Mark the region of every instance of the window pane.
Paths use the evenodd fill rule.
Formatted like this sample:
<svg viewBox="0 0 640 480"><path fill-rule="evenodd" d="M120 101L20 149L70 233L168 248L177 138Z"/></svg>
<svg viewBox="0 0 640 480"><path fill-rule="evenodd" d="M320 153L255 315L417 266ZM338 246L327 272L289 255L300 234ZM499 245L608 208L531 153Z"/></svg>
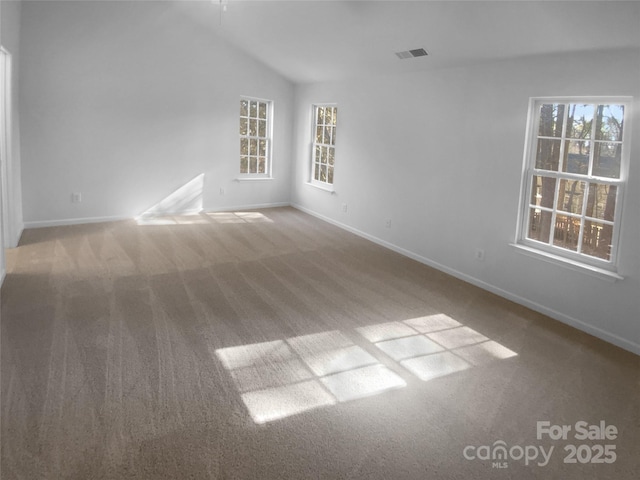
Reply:
<svg viewBox="0 0 640 480"><path fill-rule="evenodd" d="M259 140L259 146L258 155L262 156L266 156L266 140Z"/></svg>
<svg viewBox="0 0 640 480"><path fill-rule="evenodd" d="M331 127L329 126L325 126L324 129L324 143L327 144L331 144Z"/></svg>
<svg viewBox="0 0 640 480"><path fill-rule="evenodd" d="M259 157L258 164L258 173L265 173L266 171L266 161L265 157Z"/></svg>
<svg viewBox="0 0 640 480"><path fill-rule="evenodd" d="M615 141L622 141L624 109L624 105L598 105L597 109L596 134L596 140Z"/></svg>
<svg viewBox="0 0 640 480"><path fill-rule="evenodd" d="M240 172L243 173L247 173L248 171L248 157L244 156L242 156L241 159Z"/></svg>
<svg viewBox="0 0 640 480"><path fill-rule="evenodd" d="M587 175L588 173L589 159L591 146L591 142L587 141L565 141L565 147L563 167L563 171L573 173Z"/></svg>
<svg viewBox="0 0 640 480"><path fill-rule="evenodd" d="M321 147L317 145L315 147L314 160L315 162L319 162L320 161L321 153Z"/></svg>
<svg viewBox="0 0 640 480"><path fill-rule="evenodd" d="M267 117L267 104L263 102L260 102L259 105L259 118L262 119L266 119Z"/></svg>
<svg viewBox="0 0 640 480"><path fill-rule="evenodd" d="M315 180L319 180L320 178L320 168L319 164L316 163L315 165L314 178Z"/></svg>
<svg viewBox="0 0 640 480"><path fill-rule="evenodd" d="M529 227L527 237L528 238L546 243L548 244L551 224L552 213L547 211L541 211L540 209L530 208Z"/></svg>
<svg viewBox="0 0 640 480"><path fill-rule="evenodd" d="M551 177L533 176L532 182L531 199L531 204L533 205L551 208L553 207L553 200L555 195L556 179Z"/></svg>
<svg viewBox="0 0 640 480"><path fill-rule="evenodd" d="M250 152L249 150L250 155L257 155L257 140L255 139L251 139L250 142Z"/></svg>
<svg viewBox="0 0 640 480"><path fill-rule="evenodd" d="M241 149L241 155L248 155L248 139L244 138L240 139L241 145L240 151Z"/></svg>
<svg viewBox="0 0 640 480"><path fill-rule="evenodd" d="M323 124L324 122L324 114L325 116L324 109L325 111L324 107L318 107L317 110L317 115L316 124L319 125Z"/></svg>
<svg viewBox="0 0 640 480"><path fill-rule="evenodd" d="M579 236L580 220L575 218L564 215L557 215L555 223L553 245L575 251L577 251L578 237Z"/></svg>
<svg viewBox="0 0 640 480"><path fill-rule="evenodd" d="M558 194L558 198L557 209L563 211L581 215L584 195L585 183L586 182L570 180L560 180L560 188Z"/></svg>
<svg viewBox="0 0 640 480"><path fill-rule="evenodd" d="M324 182L328 181L327 180L327 167L326 165L322 165L320 168L320 180Z"/></svg>
<svg viewBox="0 0 640 480"><path fill-rule="evenodd" d="M328 183L329 183L333 184L333 180L334 168L331 166L329 166L328 169Z"/></svg>
<svg viewBox="0 0 640 480"><path fill-rule="evenodd" d="M576 104L570 104L569 106L566 137L577 139L591 139L591 134L594 110L594 105Z"/></svg>
<svg viewBox="0 0 640 480"><path fill-rule="evenodd" d="M249 124L249 135L254 136L258 135L257 134L257 120L253 119L250 119Z"/></svg>
<svg viewBox="0 0 640 480"><path fill-rule="evenodd" d="M316 128L316 143L323 143L323 127L319 126L317 127Z"/></svg>
<svg viewBox="0 0 640 480"><path fill-rule="evenodd" d="M328 151L328 164L332 166L334 165L335 159L335 149L333 148L329 148Z"/></svg>
<svg viewBox="0 0 640 480"><path fill-rule="evenodd" d="M249 113L250 111L250 117L255 118L257 118L257 101L251 101L250 104L250 108Z"/></svg>
<svg viewBox="0 0 640 480"><path fill-rule="evenodd" d="M257 173L257 159L255 156L251 156L250 159L250 168L249 173Z"/></svg>
<svg viewBox="0 0 640 480"><path fill-rule="evenodd" d="M561 104L543 104L541 106L540 113L539 136L556 137L560 137L562 134L562 127L565 105Z"/></svg>
<svg viewBox="0 0 640 480"><path fill-rule="evenodd" d="M332 122L333 126L337 125L337 107L333 107L332 110Z"/></svg>
<svg viewBox="0 0 640 480"><path fill-rule="evenodd" d="M617 187L614 185L610 185L590 183L587 203L586 216L607 221L613 221L614 217L616 201Z"/></svg>
<svg viewBox="0 0 640 480"><path fill-rule="evenodd" d="M331 128L331 144L334 145L335 145L336 137L336 128L335 126Z"/></svg>
<svg viewBox="0 0 640 480"><path fill-rule="evenodd" d="M328 159L327 156L327 147L321 147L321 162L322 164L326 164Z"/></svg>
<svg viewBox="0 0 640 480"><path fill-rule="evenodd" d="M243 135L247 135L248 122L246 118L241 118L240 121L240 134Z"/></svg>
<svg viewBox="0 0 640 480"><path fill-rule="evenodd" d="M584 254L608 260L610 259L613 226L590 221L585 221L582 244L582 251Z"/></svg>
<svg viewBox="0 0 640 480"><path fill-rule="evenodd" d="M596 176L614 178L620 178L621 156L622 145L618 143L614 143L596 142L594 146L594 161L592 174Z"/></svg>
<svg viewBox="0 0 640 480"><path fill-rule="evenodd" d="M538 139L536 159L536 163L535 168L553 171L558 171L560 152L561 140L549 139Z"/></svg>
<svg viewBox="0 0 640 480"><path fill-rule="evenodd" d="M246 100L241 100L240 103L240 116L248 116L248 103L250 103Z"/></svg>
<svg viewBox="0 0 640 480"><path fill-rule="evenodd" d="M267 136L266 133L266 120L260 120L258 126L258 136L263 138Z"/></svg>

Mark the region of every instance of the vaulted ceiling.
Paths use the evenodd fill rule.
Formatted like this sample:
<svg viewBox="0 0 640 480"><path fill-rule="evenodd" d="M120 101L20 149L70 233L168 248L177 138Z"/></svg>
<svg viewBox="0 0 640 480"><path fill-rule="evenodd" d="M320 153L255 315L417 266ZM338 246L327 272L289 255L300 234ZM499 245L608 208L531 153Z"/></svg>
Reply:
<svg viewBox="0 0 640 480"><path fill-rule="evenodd" d="M640 1L402 1L342 1L208 0L179 2L177 8L197 22L213 30L221 37L265 63L294 82L329 81L364 75L417 71L533 55L627 48L640 48ZM394 52L425 48L430 54L426 57L400 60Z"/></svg>

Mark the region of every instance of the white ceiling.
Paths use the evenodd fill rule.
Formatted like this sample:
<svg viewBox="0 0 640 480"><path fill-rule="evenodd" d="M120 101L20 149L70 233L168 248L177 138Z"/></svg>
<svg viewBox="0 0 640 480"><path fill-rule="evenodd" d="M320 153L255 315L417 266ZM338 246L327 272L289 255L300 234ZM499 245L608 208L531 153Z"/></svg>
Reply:
<svg viewBox="0 0 640 480"><path fill-rule="evenodd" d="M454 1L365 1L296 0L292 1L258 0L226 0L226 11L222 12L219 0L180 2L180 10L239 48L262 61L294 82L329 81L364 75L405 72L455 66L531 55L624 48L640 48L640 1L634 1ZM394 52L424 47L430 53L428 57L400 60Z"/></svg>

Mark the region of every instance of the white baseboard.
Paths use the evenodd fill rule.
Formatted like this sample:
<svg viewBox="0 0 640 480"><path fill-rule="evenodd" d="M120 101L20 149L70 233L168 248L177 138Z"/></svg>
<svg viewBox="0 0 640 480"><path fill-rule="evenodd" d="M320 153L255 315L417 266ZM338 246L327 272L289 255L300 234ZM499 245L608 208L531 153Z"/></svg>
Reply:
<svg viewBox="0 0 640 480"><path fill-rule="evenodd" d="M136 216L106 216L102 217L84 217L53 220L31 221L25 222L23 228L37 228L74 225L92 223L98 223L115 221L130 220L136 218ZM273 202L275 203L254 204L206 209L201 211L219 212L226 211L260 209L291 206L290 202ZM198 213L198 210L187 210L179 212L172 212L164 214L168 216L173 215L182 215Z"/></svg>
<svg viewBox="0 0 640 480"><path fill-rule="evenodd" d="M224 207L220 207L209 210L209 209L204 211L215 212L242 211L256 209L276 208L280 207L284 207L293 206L288 202L273 202L275 203L256 204L236 206Z"/></svg>
<svg viewBox="0 0 640 480"><path fill-rule="evenodd" d="M415 253L325 216L294 203L290 206L336 226L391 250L485 290L536 311L556 320L592 335L600 339L636 354L640 356L640 344L633 342L550 308L543 305L500 288L464 273L458 271Z"/></svg>
<svg viewBox="0 0 640 480"><path fill-rule="evenodd" d="M12 248L18 246L23 233L25 227L24 223L20 223L22 224L18 225L17 231L15 236L13 240L14 240L14 245L13 243Z"/></svg>
<svg viewBox="0 0 640 480"><path fill-rule="evenodd" d="M26 221L23 227L27 229L34 228L38 228L60 226L75 225L91 223L98 223L114 221L129 220L134 217L116 216L106 216L104 217L85 217L64 219L35 221Z"/></svg>
<svg viewBox="0 0 640 480"><path fill-rule="evenodd" d="M9 236L11 237L9 240L9 244L5 245L5 248L14 248L18 246L21 237L24 229L24 224L20 223L13 229L9 229Z"/></svg>

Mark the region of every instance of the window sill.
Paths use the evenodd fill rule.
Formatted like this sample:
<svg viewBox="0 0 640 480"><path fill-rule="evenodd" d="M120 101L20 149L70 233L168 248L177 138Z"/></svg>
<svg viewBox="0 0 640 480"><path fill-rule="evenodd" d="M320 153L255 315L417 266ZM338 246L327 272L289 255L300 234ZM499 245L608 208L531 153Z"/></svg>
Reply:
<svg viewBox="0 0 640 480"><path fill-rule="evenodd" d="M332 185L328 185L326 186L311 182L306 182L306 185L322 190L328 192L333 195L337 192L334 190Z"/></svg>
<svg viewBox="0 0 640 480"><path fill-rule="evenodd" d="M613 283L619 280L623 280L624 277L615 272L570 259L534 248L523 244L511 243L510 245L516 249L519 253L570 269L574 271L590 275Z"/></svg>
<svg viewBox="0 0 640 480"><path fill-rule="evenodd" d="M271 181L275 179L272 177L238 177L234 179L234 181L239 182L252 182Z"/></svg>

